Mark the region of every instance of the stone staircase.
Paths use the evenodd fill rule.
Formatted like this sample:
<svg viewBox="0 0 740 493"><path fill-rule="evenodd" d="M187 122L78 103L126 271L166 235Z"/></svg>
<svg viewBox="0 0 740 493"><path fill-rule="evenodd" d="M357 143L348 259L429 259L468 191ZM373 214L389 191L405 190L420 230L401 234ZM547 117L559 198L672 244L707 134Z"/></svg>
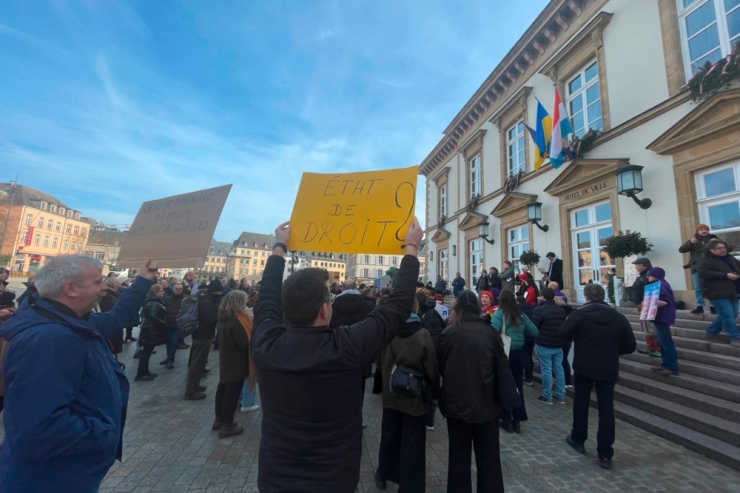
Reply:
<svg viewBox="0 0 740 493"><path fill-rule="evenodd" d="M615 388L615 410L617 417L740 471L740 347L706 341L704 333L714 316L706 314L702 317L686 311L679 311L672 332L678 355L680 375L665 377L650 370L650 366L660 366L660 359L637 352L622 357L620 365L620 379ZM619 308L632 325L639 349L646 349L644 332L640 329L639 318L634 308Z"/></svg>

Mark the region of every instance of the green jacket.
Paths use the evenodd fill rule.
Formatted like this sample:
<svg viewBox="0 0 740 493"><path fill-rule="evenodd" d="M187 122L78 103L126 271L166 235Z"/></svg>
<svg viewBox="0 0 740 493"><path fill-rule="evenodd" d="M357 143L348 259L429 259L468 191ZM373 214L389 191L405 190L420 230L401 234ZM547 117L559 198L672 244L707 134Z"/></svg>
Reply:
<svg viewBox="0 0 740 493"><path fill-rule="evenodd" d="M506 328L506 333L511 339L511 350L521 349L523 347L525 340L525 335L535 337L539 335L538 329L526 315L522 314L524 321L521 325L513 326L507 321ZM499 309L494 314L491 321L492 327L501 333L503 322L503 311Z"/></svg>

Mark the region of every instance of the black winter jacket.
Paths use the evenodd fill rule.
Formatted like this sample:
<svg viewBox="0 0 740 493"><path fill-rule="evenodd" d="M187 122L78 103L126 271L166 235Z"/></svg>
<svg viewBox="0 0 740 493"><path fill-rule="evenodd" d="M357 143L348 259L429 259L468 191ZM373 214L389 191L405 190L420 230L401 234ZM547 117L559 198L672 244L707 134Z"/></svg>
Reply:
<svg viewBox="0 0 740 493"><path fill-rule="evenodd" d="M736 299L739 291L737 287L739 283L727 278L727 273L733 272L724 261L707 250L704 257L699 262L698 271L702 293L706 298L711 300L720 299ZM740 275L740 262L734 256L727 254L728 259L734 267L734 272Z"/></svg>
<svg viewBox="0 0 740 493"><path fill-rule="evenodd" d="M412 310L419 270L419 260L410 254L403 257L393 292L364 321L332 330L329 326L317 327L287 327L283 323L282 281L285 263L284 257L273 255L268 258L261 285L259 299L256 304L251 354L258 376L263 414L259 455L258 488L261 493L294 492L353 493L360 479L360 462L362 451L362 375L367 365L372 362L396 335Z"/></svg>
<svg viewBox="0 0 740 493"><path fill-rule="evenodd" d="M112 310L114 306L117 302L121 294L116 290L108 288L104 291L103 297L99 300L99 307L101 312L108 312Z"/></svg>
<svg viewBox="0 0 740 493"><path fill-rule="evenodd" d="M469 314L463 317L460 325L447 327L440 336L438 356L439 371L443 379L440 393L439 406L442 413L446 418L452 418L468 423L483 423L496 419L500 413L501 407L497 397L496 358L505 358L502 341L498 332L492 329L488 322L476 315Z"/></svg>
<svg viewBox="0 0 740 493"><path fill-rule="evenodd" d="M440 314L432 307L426 311L421 320L422 325L430 334L434 343L435 351L438 351L439 347L439 339L441 334L445 327L445 323Z"/></svg>
<svg viewBox="0 0 740 493"><path fill-rule="evenodd" d="M539 334L536 338L536 345L549 348L563 348L566 342L558 335L558 331L567 317L565 309L551 300L545 300L542 304L534 309L532 321L539 330Z"/></svg>
<svg viewBox="0 0 740 493"><path fill-rule="evenodd" d="M479 294L482 291L488 290L489 288L489 278L487 274L483 274L477 279L476 286L476 290Z"/></svg>
<svg viewBox="0 0 740 493"><path fill-rule="evenodd" d="M359 293L346 292L337 296L332 306L332 317L330 323L330 328L336 328L355 324L365 319L375 308L375 303L371 300L365 298Z"/></svg>
<svg viewBox="0 0 740 493"><path fill-rule="evenodd" d="M192 334L193 339L210 340L214 338L218 321L218 311L219 295L203 294L199 296L198 307L198 314L199 318L198 327Z"/></svg>
<svg viewBox="0 0 740 493"><path fill-rule="evenodd" d="M689 253L689 264L692 274L697 272L699 264L707 249L708 243L713 239L719 238L713 234L709 234L703 237L697 234L693 235L697 239L697 243L691 243L691 238L679 247L678 251L681 253Z"/></svg>
<svg viewBox="0 0 740 493"><path fill-rule="evenodd" d="M643 302L644 298L644 292L645 286L649 283L647 273L649 269L645 269L641 272L640 272L637 278L634 282L631 288L631 292L634 303L638 305Z"/></svg>
<svg viewBox="0 0 740 493"><path fill-rule="evenodd" d="M166 343L166 308L162 298L149 295L141 309L140 341L142 346L149 345L158 345Z"/></svg>
<svg viewBox="0 0 740 493"><path fill-rule="evenodd" d="M492 289L497 289L501 292L502 285L501 278L498 276L500 275L496 273L494 274L489 274L488 279L489 286L489 290Z"/></svg>
<svg viewBox="0 0 740 493"><path fill-rule="evenodd" d="M619 355L633 353L636 348L635 338L629 322L624 315L602 302L591 302L571 313L558 332L559 336L568 341L575 340L573 372L593 379L611 382L617 382L619 377Z"/></svg>
<svg viewBox="0 0 740 493"><path fill-rule="evenodd" d="M167 314L166 321L168 327L177 327L177 318L180 308L181 303L185 296L184 292L179 295L175 295L173 294L164 298L164 300L167 310Z"/></svg>

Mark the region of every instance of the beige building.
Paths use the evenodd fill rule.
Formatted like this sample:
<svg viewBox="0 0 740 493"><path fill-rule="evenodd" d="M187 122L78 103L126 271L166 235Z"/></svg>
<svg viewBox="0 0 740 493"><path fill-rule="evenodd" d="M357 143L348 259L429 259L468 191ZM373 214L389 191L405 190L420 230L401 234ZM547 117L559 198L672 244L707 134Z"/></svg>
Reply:
<svg viewBox="0 0 740 493"><path fill-rule="evenodd" d="M33 273L43 265L47 258L65 254L85 253L90 225L82 220L81 212L69 207L51 195L26 186L11 182L0 184L0 215L3 219L0 223L0 255L8 256L7 266L14 272Z"/></svg>
<svg viewBox="0 0 740 493"><path fill-rule="evenodd" d="M275 240L273 236L263 234L247 232L243 232L238 239L230 245L228 260L226 268L226 277L232 277L238 281L242 278L246 278L251 282L260 282L267 259L271 253Z"/></svg>
<svg viewBox="0 0 740 493"><path fill-rule="evenodd" d="M193 269L194 273L199 276L214 277L220 277L227 276L227 271L229 256L229 251L231 248L231 244L227 242L219 242L214 238L212 238L206 258L203 267L198 269Z"/></svg>
<svg viewBox="0 0 740 493"><path fill-rule="evenodd" d="M346 276L355 278L358 283L371 283L376 279L381 278L386 275L386 271L392 267L399 268L403 255L387 255L365 254L351 254L347 256L347 265Z"/></svg>
<svg viewBox="0 0 740 493"><path fill-rule="evenodd" d="M427 179L428 278L439 275L449 281L458 270L472 287L482 267L501 266L504 259L516 260L524 250L536 250L541 256L540 268L547 269L546 252L553 251L564 261L564 290L571 299L583 301L582 290L589 282L606 284L612 269L629 282L635 273L630 261L611 258L604 252L604 242L619 230L639 231L654 244L651 262L664 268L678 298L694 304L693 283L677 247L693 235L698 223L710 224L712 232L737 245L740 232L740 124L737 118L740 90L729 88L697 104L686 84L699 66L725 58L739 38L730 21L735 2L716 0L551 0L445 129L443 138L418 167ZM575 135L582 138L591 129L600 133L585 152L556 169L548 160L536 171L534 145L524 125L536 128L538 100L552 116L556 87L570 116ZM629 178L635 172L639 187L630 188L630 182L618 183L616 171ZM633 194L653 200L649 208L633 202Z"/></svg>
<svg viewBox="0 0 740 493"><path fill-rule="evenodd" d="M117 261L121 246L127 234L126 232L112 231L100 229L90 231L88 240L85 251L85 254L96 258L103 263L103 274L106 275L115 267Z"/></svg>

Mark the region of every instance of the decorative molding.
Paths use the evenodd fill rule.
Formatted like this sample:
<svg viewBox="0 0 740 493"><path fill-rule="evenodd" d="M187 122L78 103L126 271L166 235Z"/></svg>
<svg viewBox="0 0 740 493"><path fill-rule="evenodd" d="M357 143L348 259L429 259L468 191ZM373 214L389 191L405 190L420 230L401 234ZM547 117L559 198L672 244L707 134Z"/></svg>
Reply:
<svg viewBox="0 0 740 493"><path fill-rule="evenodd" d="M738 132L740 128L740 88L716 94L702 103L670 128L654 141L646 148L662 155L672 155L684 150L721 137L725 135Z"/></svg>
<svg viewBox="0 0 740 493"><path fill-rule="evenodd" d="M469 211L458 224L458 231L466 231L478 226L479 223L488 219L487 215L474 211Z"/></svg>
<svg viewBox="0 0 740 493"><path fill-rule="evenodd" d="M436 174L430 180L435 182L436 186L440 186L440 182L445 181L447 180L451 167L447 166L446 166Z"/></svg>
<svg viewBox="0 0 740 493"><path fill-rule="evenodd" d="M497 218L501 218L503 216L526 207L527 204L532 201L537 199L538 195L520 193L518 192L511 192L506 195L496 206L492 211L491 215Z"/></svg>
<svg viewBox="0 0 740 493"><path fill-rule="evenodd" d="M612 159L580 159L574 161L543 190L552 196L562 196L572 191L577 189L587 183L598 178L607 177L613 178L614 173L618 167L629 163L629 158L616 158Z"/></svg>
<svg viewBox="0 0 740 493"><path fill-rule="evenodd" d="M487 131L486 129L479 129L462 144L458 147L460 152L466 160L474 154L468 155L468 151L474 148L482 147L483 143L483 138Z"/></svg>
<svg viewBox="0 0 740 493"><path fill-rule="evenodd" d="M517 112L517 118L525 111L526 111L528 99L532 91L532 86L523 86L507 101L496 110L491 116L488 121L496 126L500 132L504 132L502 126L507 126L505 120L511 119L511 113Z"/></svg>
<svg viewBox="0 0 740 493"><path fill-rule="evenodd" d="M445 241L449 239L452 233L448 231L443 228L437 228L437 232L432 236L431 241L436 244L440 242Z"/></svg>

